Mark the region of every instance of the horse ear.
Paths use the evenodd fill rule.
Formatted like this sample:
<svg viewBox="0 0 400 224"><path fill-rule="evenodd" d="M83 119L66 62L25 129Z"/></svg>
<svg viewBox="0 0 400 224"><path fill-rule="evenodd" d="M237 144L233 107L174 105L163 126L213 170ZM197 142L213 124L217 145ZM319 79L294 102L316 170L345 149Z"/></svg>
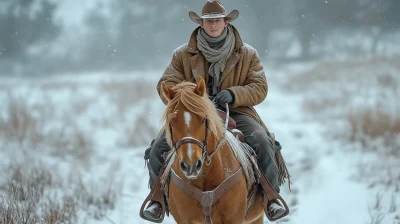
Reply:
<svg viewBox="0 0 400 224"><path fill-rule="evenodd" d="M168 100L172 100L173 99L175 95L175 91L171 88L163 81L161 84L162 91L164 95Z"/></svg>
<svg viewBox="0 0 400 224"><path fill-rule="evenodd" d="M194 90L195 93L201 96L204 96L206 90L205 83L204 79L201 76L198 78L197 85Z"/></svg>

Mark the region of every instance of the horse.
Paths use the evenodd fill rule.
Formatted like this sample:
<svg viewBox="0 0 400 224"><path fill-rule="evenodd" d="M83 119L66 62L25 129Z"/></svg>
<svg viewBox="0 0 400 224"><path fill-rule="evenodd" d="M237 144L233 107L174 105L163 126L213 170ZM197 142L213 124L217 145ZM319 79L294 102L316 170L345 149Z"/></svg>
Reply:
<svg viewBox="0 0 400 224"><path fill-rule="evenodd" d="M165 82L161 83L162 94L168 101L163 117L165 122L164 127L167 141L171 148L168 158L168 164L163 175L170 181L163 183L168 185L168 191L167 198L169 211L177 223L225 223L240 224L244 223L255 224L264 224L264 208L261 194L255 194L250 206L248 198L251 182L254 182L254 172L245 154L244 145L224 127L224 122L218 114L214 104L209 98L206 90L206 86L203 78L199 77L197 83L183 82L171 88Z"/></svg>

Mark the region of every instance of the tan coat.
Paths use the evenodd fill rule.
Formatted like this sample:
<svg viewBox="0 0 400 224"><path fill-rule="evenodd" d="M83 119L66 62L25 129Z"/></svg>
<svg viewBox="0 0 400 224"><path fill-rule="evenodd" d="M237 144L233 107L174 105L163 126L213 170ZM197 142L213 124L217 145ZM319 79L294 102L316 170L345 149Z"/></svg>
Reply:
<svg viewBox="0 0 400 224"><path fill-rule="evenodd" d="M257 122L266 127L253 107L262 102L266 98L268 90L267 82L263 68L256 50L249 45L243 43L236 28L232 26L235 37L235 49L231 56L228 60L225 69L222 74L220 91L227 89L231 90L234 94L234 103L230 105L230 109L237 112L248 115L254 118ZM164 81L171 87L183 81L196 82L199 76L203 77L206 82L208 82L208 63L202 53L198 50L196 37L198 30L202 27L198 26L193 32L188 43L181 46L174 51L172 59L158 83L157 90L162 101L167 105L167 99L165 99L161 92L161 82Z"/></svg>

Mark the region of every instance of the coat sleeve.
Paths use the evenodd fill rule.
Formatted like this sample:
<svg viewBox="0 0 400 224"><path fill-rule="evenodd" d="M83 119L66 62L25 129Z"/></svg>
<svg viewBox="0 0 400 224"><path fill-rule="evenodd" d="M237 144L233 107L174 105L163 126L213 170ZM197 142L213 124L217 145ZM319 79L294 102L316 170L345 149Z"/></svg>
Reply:
<svg viewBox="0 0 400 224"><path fill-rule="evenodd" d="M161 89L161 84L163 81L170 87L172 87L180 83L185 80L184 79L183 64L182 59L179 53L178 49L173 52L172 60L166 68L164 72L157 85L157 91L161 99L166 106L168 102L168 99L164 97L164 96Z"/></svg>
<svg viewBox="0 0 400 224"><path fill-rule="evenodd" d="M227 89L232 92L234 96L234 101L231 107L234 108L241 106L254 106L264 101L267 95L268 87L266 78L262 64L256 50L254 48L254 52L251 58L249 70L246 76L245 86L234 86Z"/></svg>

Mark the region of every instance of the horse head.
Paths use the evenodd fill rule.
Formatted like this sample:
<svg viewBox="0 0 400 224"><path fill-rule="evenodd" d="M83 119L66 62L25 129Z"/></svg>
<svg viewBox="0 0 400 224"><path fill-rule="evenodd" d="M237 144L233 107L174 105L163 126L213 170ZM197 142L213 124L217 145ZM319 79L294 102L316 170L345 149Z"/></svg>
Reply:
<svg viewBox="0 0 400 224"><path fill-rule="evenodd" d="M220 132L222 125L222 121L217 114L213 104L209 99L206 92L206 86L203 78L200 77L197 83L183 82L171 88L166 83L162 82L162 91L168 102L166 110L164 114L165 122L165 126L167 141L175 152L179 160L179 167L184 174L189 179L196 179L199 175L206 160L208 154L207 147L210 135Z"/></svg>

